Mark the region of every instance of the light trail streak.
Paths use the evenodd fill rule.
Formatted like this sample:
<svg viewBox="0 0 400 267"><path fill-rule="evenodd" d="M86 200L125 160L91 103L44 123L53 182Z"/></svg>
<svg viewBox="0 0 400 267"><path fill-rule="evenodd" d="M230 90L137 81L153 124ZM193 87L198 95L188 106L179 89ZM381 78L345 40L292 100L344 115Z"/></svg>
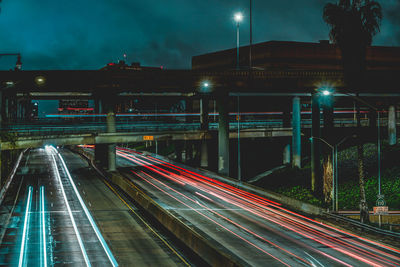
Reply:
<svg viewBox="0 0 400 267"><path fill-rule="evenodd" d="M53 147L51 147L53 150L58 156L68 177L69 181L72 186L75 193L92 227L106 254L111 263L114 267L118 266L118 264L112 253L99 230L84 202L78 191L76 186L64 161L60 153Z"/></svg>
<svg viewBox="0 0 400 267"><path fill-rule="evenodd" d="M54 147L46 146L45 150L49 153L52 159L53 169L58 181L60 185L61 190L68 213L72 223L73 228L75 232L82 255L83 255L86 266L90 267L91 265L86 250L79 232L69 204L60 175L58 169L55 157L52 149Z"/></svg>
<svg viewBox="0 0 400 267"><path fill-rule="evenodd" d="M41 224L40 222L41 232L41 244L42 242L41 251L42 256L41 261L41 266L47 267L47 244L46 240L45 213L44 194L44 186L41 186L40 189L40 218Z"/></svg>
<svg viewBox="0 0 400 267"><path fill-rule="evenodd" d="M146 182L153 186L159 190L177 201L195 212L200 215L211 221L228 232L252 246L276 260L286 266L291 266L289 265L265 250L253 243L234 232L206 215L200 212L194 208L182 201L167 192L150 181L145 178L142 177L136 173L137 176L140 177Z"/></svg>
<svg viewBox="0 0 400 267"><path fill-rule="evenodd" d="M27 238L26 239L28 223L30 216L31 205L32 197L32 191L33 189L31 185L28 190L27 202L25 212L25 217L24 221L22 238L21 243L19 259L18 267L22 267L24 263L25 257L25 253Z"/></svg>
<svg viewBox="0 0 400 267"><path fill-rule="evenodd" d="M178 171L182 174L181 170L188 173L185 175L190 177L188 178L194 179L203 183L207 183L213 186L216 186L222 190L228 190L229 193L237 197L238 195L246 199L249 199L263 204L281 206L281 204L245 191L232 186L226 184L216 180L190 171L163 161L157 159L152 157L150 157L153 161L157 161L163 165L170 165L167 167ZM137 157L125 153L125 156L128 156L130 158L137 158ZM156 168L165 171L165 170L151 164ZM141 156L142 159L146 157ZM121 155L121 152L118 153ZM145 158L148 160L150 159Z"/></svg>
<svg viewBox="0 0 400 267"><path fill-rule="evenodd" d="M176 193L186 199L198 205L204 209L231 223L237 227L257 237L262 240L279 249L294 257L307 264L310 264L307 261L287 250L275 243L259 235L247 228L241 225L226 217L212 209L181 193L169 186L155 178L147 174L142 172L144 174L153 180L157 182L163 186L165 188L167 188L172 191ZM196 191L195 193L200 195L205 197L197 192ZM248 242L250 244L254 244L249 241ZM143 179L145 179L143 177L139 176Z"/></svg>
<svg viewBox="0 0 400 267"><path fill-rule="evenodd" d="M368 264L376 265L385 264L394 265L397 263L391 260L400 260L400 258L373 247L361 243L357 240L361 240L374 245L379 246L394 252L398 253L398 250L386 246L377 242L363 238L331 226L326 225L314 220L288 210L283 207L266 202L261 204L257 197L245 199L238 198L241 194L232 195L224 185L218 188L218 184L213 183L212 179L205 177L207 179L199 180L197 176L202 177L202 176L166 162L149 156L145 157L140 155L134 151L130 151L127 149L120 149L125 151L137 154L133 155L119 151L119 155L164 177L170 179L172 173L175 175L175 179L180 179L184 182L195 187L196 189L201 190L228 203L232 204L257 216L268 220L309 239L331 248L352 258ZM348 264L319 250L314 252L316 252L341 264ZM161 188L166 188L166 185L154 177L150 176L149 177L161 184ZM160 165L166 168L172 169L179 172L179 175L173 173L160 167ZM344 240L340 233L345 237L349 236L357 238L356 240ZM243 229L240 225L225 217L231 223ZM188 180L196 179L200 182L193 184ZM208 199L202 194L196 192L194 193L206 199ZM139 157L147 160L154 163L150 163L140 159ZM135 174L142 179L145 179L137 173ZM271 218L271 211L276 216ZM211 212L215 212L203 206ZM262 239L259 235L252 233ZM201 206L196 200L195 203ZM187 199L187 196L183 195L182 196ZM179 191L174 192L181 194ZM148 174L142 173L148 176Z"/></svg>
<svg viewBox="0 0 400 267"><path fill-rule="evenodd" d="M317 226L318 225L322 225L337 232L339 232L343 234L352 236L369 243L373 244L377 246L383 247L394 252L399 253L400 251L374 241L370 240L364 238L347 232L325 224L321 223L309 218L280 207L276 207L275 205L270 205L293 215L297 217L300 217L309 221L313 223L312 226L322 233L327 232L327 230ZM364 246L366 249L374 251L374 253L382 254L389 257L393 258L400 261L400 258L396 257L395 256L376 249L372 247L362 244L354 240L350 241L354 243L358 246ZM180 169L184 170L186 169L181 168L177 166L161 160L151 157L152 156L146 157L141 158L152 158L154 163L155 162L163 163L163 165L169 165L174 166ZM305 222L293 218L290 220L296 220L305 226ZM280 212L279 215L282 216L289 216ZM336 235L331 232L328 231L332 235ZM193 173L193 172L186 170L187 172ZM270 210L276 213L278 211ZM194 173L199 176L203 176L198 174ZM131 151L135 153L135 151ZM311 227L311 225L308 226Z"/></svg>
<svg viewBox="0 0 400 267"><path fill-rule="evenodd" d="M262 237L254 232L234 222L233 221L209 208L206 206L199 203L193 199L181 193L158 180L148 174L144 173L143 174L158 182L162 187L167 188L172 191L180 195L186 199L200 206L205 209L221 218L226 220L249 233L256 236L260 239L287 253L292 256L307 264L310 264L307 261L285 249L273 242L267 239ZM249 244L259 249L263 252L271 256L270 254L256 245L250 241L236 234L233 234L243 240ZM154 169L153 167L142 165L151 170L167 178L170 178L170 175L166 174ZM131 158L132 161L139 165L144 163L142 160L136 159ZM217 222L207 216L203 215L204 216L215 223ZM234 233L228 229L224 227L223 228L231 233ZM148 182L150 182L141 176L138 176ZM187 205L186 205L187 207L195 209ZM153 183L149 183L156 187ZM134 174L138 175L135 171ZM204 195L199 194L202 196ZM197 212L200 214L202 213Z"/></svg>

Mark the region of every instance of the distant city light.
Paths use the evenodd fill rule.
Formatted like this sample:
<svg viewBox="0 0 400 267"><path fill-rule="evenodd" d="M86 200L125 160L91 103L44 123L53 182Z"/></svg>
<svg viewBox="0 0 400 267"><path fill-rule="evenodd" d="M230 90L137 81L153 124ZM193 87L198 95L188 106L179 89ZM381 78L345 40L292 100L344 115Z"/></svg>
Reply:
<svg viewBox="0 0 400 267"><path fill-rule="evenodd" d="M209 83L208 82L204 82L203 85L206 89L207 88L209 87Z"/></svg>
<svg viewBox="0 0 400 267"><path fill-rule="evenodd" d="M237 23L242 22L243 18L243 14L239 12L235 14L234 17L234 18Z"/></svg>

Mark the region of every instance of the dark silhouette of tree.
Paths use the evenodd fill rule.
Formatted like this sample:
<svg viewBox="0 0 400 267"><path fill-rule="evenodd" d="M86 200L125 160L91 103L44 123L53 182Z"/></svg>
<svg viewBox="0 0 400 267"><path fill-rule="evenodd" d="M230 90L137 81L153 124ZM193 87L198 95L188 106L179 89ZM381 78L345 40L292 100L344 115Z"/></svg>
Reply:
<svg viewBox="0 0 400 267"><path fill-rule="evenodd" d="M344 80L347 87L352 91L358 93L362 90L366 71L366 53L367 47L371 45L373 38L380 30L380 25L382 18L382 9L379 3L375 1L365 0L340 0L335 4L329 3L325 5L323 12L323 19L330 27L330 38L341 50L343 66ZM357 101L357 115L358 139L357 147L359 180L360 188L360 218L361 222L369 222L368 206L366 202L365 191L363 144L361 137L360 110L359 104Z"/></svg>

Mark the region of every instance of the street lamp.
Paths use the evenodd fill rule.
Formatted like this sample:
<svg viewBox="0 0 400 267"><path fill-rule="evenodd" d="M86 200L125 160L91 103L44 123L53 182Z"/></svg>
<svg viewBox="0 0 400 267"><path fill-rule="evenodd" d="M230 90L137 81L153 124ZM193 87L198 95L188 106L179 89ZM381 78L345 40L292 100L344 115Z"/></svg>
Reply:
<svg viewBox="0 0 400 267"><path fill-rule="evenodd" d="M362 103L368 106L377 112L377 143L378 157L377 161L378 161L378 199L383 197L381 194L381 141L380 122L380 112L378 108L358 97L358 94L354 95L354 93L345 92L344 94L351 97L357 101Z"/></svg>
<svg viewBox="0 0 400 267"><path fill-rule="evenodd" d="M244 21L243 20L243 14L240 12L239 12L234 15L234 19L237 24L237 63L236 68L239 69L239 52L240 40L240 36L239 32L240 22Z"/></svg>
<svg viewBox="0 0 400 267"><path fill-rule="evenodd" d="M328 96L332 93L328 90L323 90L322 93L324 96Z"/></svg>

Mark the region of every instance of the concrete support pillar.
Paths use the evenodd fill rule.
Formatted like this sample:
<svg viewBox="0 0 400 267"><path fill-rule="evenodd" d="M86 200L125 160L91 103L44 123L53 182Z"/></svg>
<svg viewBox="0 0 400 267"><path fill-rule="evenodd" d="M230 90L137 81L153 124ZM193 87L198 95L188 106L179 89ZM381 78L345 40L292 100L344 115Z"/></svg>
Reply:
<svg viewBox="0 0 400 267"><path fill-rule="evenodd" d="M116 120L115 113L113 111L109 111L107 114L106 124L107 126L107 132L110 133L115 133L116 131Z"/></svg>
<svg viewBox="0 0 400 267"><path fill-rule="evenodd" d="M116 145L114 144L109 144L107 148L108 158L108 170L111 171L116 171Z"/></svg>
<svg viewBox="0 0 400 267"><path fill-rule="evenodd" d="M201 141L200 162L200 166L203 168L207 168L209 167L208 156L208 144L206 139L205 139Z"/></svg>
<svg viewBox="0 0 400 267"><path fill-rule="evenodd" d="M283 151L283 163L284 165L292 163L291 162L291 148L290 144L288 144L284 146Z"/></svg>
<svg viewBox="0 0 400 267"><path fill-rule="evenodd" d="M388 139L389 145L395 145L397 142L396 123L396 110L395 106L391 105L393 106L389 106L388 123Z"/></svg>
<svg viewBox="0 0 400 267"><path fill-rule="evenodd" d="M316 139L312 139L311 142L311 185L312 191L318 194L322 194L322 181L321 174L320 151L320 141ZM320 109L319 94L313 94L311 102L312 110L312 136L319 138L321 137L320 124Z"/></svg>
<svg viewBox="0 0 400 267"><path fill-rule="evenodd" d="M116 119L114 111L114 107L111 103L107 108L107 117L106 121L107 127L107 133L115 133L116 131ZM115 171L116 169L116 145L114 144L109 144L107 153L108 155L108 170L111 171Z"/></svg>
<svg viewBox="0 0 400 267"><path fill-rule="evenodd" d="M294 97L293 100L292 122L292 166L295 167L301 168L301 114L300 97Z"/></svg>
<svg viewBox="0 0 400 267"><path fill-rule="evenodd" d="M208 96L203 96L200 100L200 125L201 130L208 130L209 128L209 100Z"/></svg>
<svg viewBox="0 0 400 267"><path fill-rule="evenodd" d="M229 99L227 95L223 97L219 97L217 101L219 116L218 140L218 173L224 175L229 176L230 171L229 158L230 157L229 150L229 115L228 111L229 107Z"/></svg>

